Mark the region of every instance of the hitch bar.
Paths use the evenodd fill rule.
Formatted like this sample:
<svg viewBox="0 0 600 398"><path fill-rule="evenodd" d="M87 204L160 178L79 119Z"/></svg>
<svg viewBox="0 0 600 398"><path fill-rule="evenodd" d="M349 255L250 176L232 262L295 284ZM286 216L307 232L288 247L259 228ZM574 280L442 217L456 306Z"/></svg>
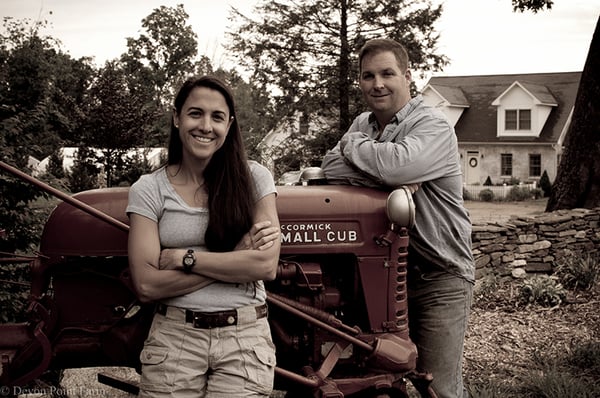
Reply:
<svg viewBox="0 0 600 398"><path fill-rule="evenodd" d="M0 168L41 189L85 212L106 222L126 232L129 230L129 226L126 224L95 208L62 192L43 182L9 165L4 162L0 161Z"/></svg>

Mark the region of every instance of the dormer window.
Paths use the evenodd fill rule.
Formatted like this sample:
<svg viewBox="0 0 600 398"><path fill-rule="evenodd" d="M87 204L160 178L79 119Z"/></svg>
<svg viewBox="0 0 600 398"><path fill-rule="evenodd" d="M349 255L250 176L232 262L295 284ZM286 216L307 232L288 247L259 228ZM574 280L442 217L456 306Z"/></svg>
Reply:
<svg viewBox="0 0 600 398"><path fill-rule="evenodd" d="M531 130L531 109L509 109L505 111L505 130Z"/></svg>
<svg viewBox="0 0 600 398"><path fill-rule="evenodd" d="M553 107L559 106L548 88L542 85L525 82L521 83L516 81L492 102L492 105L497 107L497 137L505 137L509 138L516 137L539 137Z"/></svg>

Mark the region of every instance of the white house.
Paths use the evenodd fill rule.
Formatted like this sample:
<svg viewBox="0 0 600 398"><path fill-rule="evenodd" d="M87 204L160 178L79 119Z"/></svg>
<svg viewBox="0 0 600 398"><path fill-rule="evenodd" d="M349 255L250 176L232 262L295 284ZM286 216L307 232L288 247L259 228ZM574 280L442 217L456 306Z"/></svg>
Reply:
<svg viewBox="0 0 600 398"><path fill-rule="evenodd" d="M445 113L455 128L463 168L465 184L482 184L489 176L493 184L516 181L537 183L545 170L550 180L554 182L563 149L563 144L569 128L580 79L581 71L580 72L548 73L447 77L432 77L422 91L425 103L439 108Z"/></svg>
<svg viewBox="0 0 600 398"><path fill-rule="evenodd" d="M162 159L166 156L167 148L136 148L127 152L126 156L130 157L137 156L145 156L149 163L154 168L160 166ZM73 166L78 148L76 147L64 147L60 149L61 155L63 159L63 169L67 172L69 172ZM46 172L50 158L49 156L40 161L36 168L32 168L33 172L33 176L37 176ZM101 154L101 149L93 149L97 154ZM101 167L100 163L98 166Z"/></svg>

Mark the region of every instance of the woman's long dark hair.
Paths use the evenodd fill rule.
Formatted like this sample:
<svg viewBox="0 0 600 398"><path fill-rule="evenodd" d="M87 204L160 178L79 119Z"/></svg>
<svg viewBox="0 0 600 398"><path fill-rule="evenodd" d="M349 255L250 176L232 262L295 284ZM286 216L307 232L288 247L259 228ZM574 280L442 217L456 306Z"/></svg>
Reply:
<svg viewBox="0 0 600 398"><path fill-rule="evenodd" d="M211 251L221 252L233 250L244 234L248 232L253 223L254 207L254 184L251 177L246 154L235 110L235 105L233 95L229 87L221 80L212 76L204 76L188 79L179 90L174 102L175 112L179 115L186 100L194 88L205 87L220 92L224 97L233 120L224 143L213 155L209 163L203 173L205 185L208 192L209 221L205 237L206 246ZM171 119L171 130L167 161L169 165L180 164L183 156L183 147L179 132Z"/></svg>

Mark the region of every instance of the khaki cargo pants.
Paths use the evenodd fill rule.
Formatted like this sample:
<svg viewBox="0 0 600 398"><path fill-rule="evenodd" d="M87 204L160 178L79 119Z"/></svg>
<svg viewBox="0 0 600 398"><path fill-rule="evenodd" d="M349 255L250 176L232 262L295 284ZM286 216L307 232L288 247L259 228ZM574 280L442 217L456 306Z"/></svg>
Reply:
<svg viewBox="0 0 600 398"><path fill-rule="evenodd" d="M266 317L257 320L254 307L245 307L238 309L238 325L207 329L194 328L191 323L186 323L184 311L170 306L166 315L155 314L153 322L140 357L142 364L142 372L139 397L145 398L164 397L191 398L205 397L214 398L253 397L268 397L272 391L275 365L275 348L271 338L269 325Z"/></svg>

